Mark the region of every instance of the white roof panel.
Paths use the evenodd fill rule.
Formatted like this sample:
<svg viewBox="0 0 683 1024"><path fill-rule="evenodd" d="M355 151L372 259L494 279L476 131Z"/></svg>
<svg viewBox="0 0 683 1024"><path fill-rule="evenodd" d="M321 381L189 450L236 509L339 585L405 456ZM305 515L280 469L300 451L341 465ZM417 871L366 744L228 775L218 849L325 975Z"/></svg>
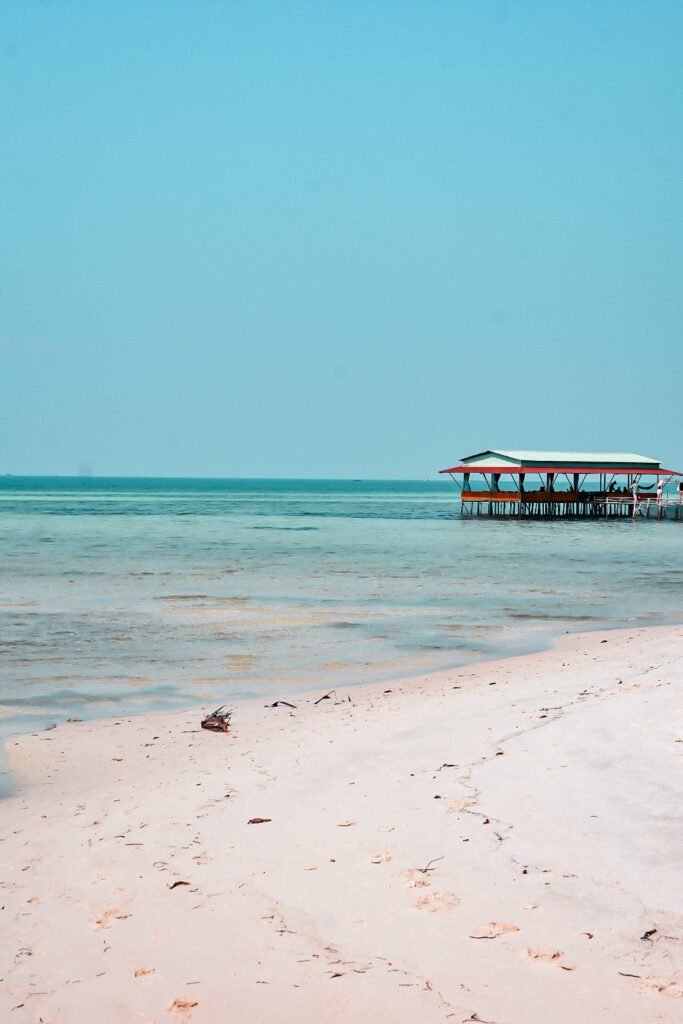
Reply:
<svg viewBox="0 0 683 1024"><path fill-rule="evenodd" d="M550 464L555 460L565 462L573 462L578 465L595 462L638 462L657 465L658 461L635 453L611 452L612 453L598 452L531 451L518 450L512 451L500 450L500 454L523 462L528 460Z"/></svg>
<svg viewBox="0 0 683 1024"><path fill-rule="evenodd" d="M563 463L577 466L600 465L615 463L639 464L643 466L654 467L659 466L659 461L636 453L610 452L584 452L505 450L500 449L483 451L463 458L463 464L472 459L472 464L482 465L495 465L495 457L499 456L504 460L527 465L531 463L551 466Z"/></svg>

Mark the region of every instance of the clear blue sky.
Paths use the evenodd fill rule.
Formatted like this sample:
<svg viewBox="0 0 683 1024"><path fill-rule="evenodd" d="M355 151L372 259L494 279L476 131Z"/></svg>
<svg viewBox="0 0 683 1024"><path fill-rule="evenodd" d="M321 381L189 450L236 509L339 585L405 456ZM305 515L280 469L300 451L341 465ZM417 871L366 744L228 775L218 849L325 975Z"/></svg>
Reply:
<svg viewBox="0 0 683 1024"><path fill-rule="evenodd" d="M0 7L0 349L1 357L0 473L229 476L425 477L469 452L488 446L642 451L683 469L683 141L682 0L508 0L310 0L178 0L95 2L5 0Z"/></svg>

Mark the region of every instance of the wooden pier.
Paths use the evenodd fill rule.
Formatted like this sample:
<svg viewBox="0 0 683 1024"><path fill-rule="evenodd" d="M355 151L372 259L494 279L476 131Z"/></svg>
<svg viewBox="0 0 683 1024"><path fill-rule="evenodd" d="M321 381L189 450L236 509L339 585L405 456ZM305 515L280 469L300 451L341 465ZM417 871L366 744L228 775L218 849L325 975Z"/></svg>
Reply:
<svg viewBox="0 0 683 1024"><path fill-rule="evenodd" d="M663 468L657 460L629 453L586 453L499 451L488 450L463 459L460 465L441 471L450 475L460 489L461 510L463 514L529 518L592 518L596 519L647 518L683 520L683 483L674 494L665 491L681 473Z"/></svg>
<svg viewBox="0 0 683 1024"><path fill-rule="evenodd" d="M578 517L601 518L647 518L683 520L683 500L667 496L658 501L652 494L638 494L634 516L634 501L632 497L620 496L616 500L613 496L592 492L582 493L578 495L571 492L557 492L550 496L526 495L521 498L518 492L462 492L461 497L461 511L465 514L477 515L514 516L522 518L574 518Z"/></svg>

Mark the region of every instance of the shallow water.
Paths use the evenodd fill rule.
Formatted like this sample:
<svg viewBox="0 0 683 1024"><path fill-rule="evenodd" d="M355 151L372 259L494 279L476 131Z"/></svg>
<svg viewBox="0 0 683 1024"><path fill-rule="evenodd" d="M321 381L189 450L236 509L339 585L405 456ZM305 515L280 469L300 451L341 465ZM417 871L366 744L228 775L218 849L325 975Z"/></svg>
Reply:
<svg viewBox="0 0 683 1024"><path fill-rule="evenodd" d="M509 521L460 517L452 483L56 479L0 478L0 696L3 731L41 727L74 715L80 717L238 700L253 695L283 696L302 687L328 688L465 664L484 657L539 647L561 631L676 621L681 619L683 523L649 521Z"/></svg>

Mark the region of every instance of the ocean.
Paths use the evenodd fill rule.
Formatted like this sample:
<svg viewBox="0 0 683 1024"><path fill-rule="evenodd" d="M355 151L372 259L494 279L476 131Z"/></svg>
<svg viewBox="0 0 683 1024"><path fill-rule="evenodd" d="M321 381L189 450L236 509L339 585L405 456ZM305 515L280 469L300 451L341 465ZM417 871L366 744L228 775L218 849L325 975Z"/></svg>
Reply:
<svg viewBox="0 0 683 1024"><path fill-rule="evenodd" d="M231 704L248 697L287 698L304 689L324 691L433 670L542 647L563 631L680 622L683 605L683 524L664 521L524 521L462 517L452 482L104 479L0 477L0 727L3 732L42 728L70 717L88 718L194 705Z"/></svg>

